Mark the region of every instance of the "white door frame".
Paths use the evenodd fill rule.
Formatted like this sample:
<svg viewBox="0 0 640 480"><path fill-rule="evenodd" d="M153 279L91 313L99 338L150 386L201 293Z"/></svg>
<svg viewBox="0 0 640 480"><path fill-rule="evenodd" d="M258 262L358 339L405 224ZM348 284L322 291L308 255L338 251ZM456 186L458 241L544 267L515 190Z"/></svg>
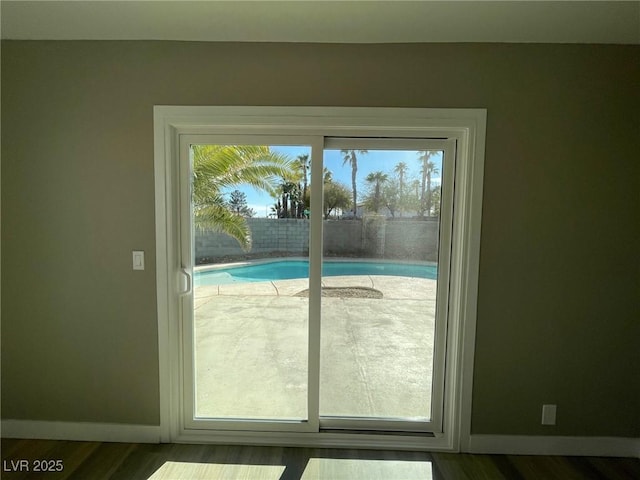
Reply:
<svg viewBox="0 0 640 480"><path fill-rule="evenodd" d="M477 296L486 117L486 109L470 109L350 108L346 107L200 107L156 106L154 110L154 128L156 220L156 271L157 287L161 442L210 442L380 448L453 451L466 450L469 442L471 421L471 403ZM216 432L188 430L181 421L182 401L178 386L180 379L181 337L179 321L179 292L185 289L177 248L179 244L177 222L179 215L177 208L178 151L180 135L202 133L225 134L269 133L342 137L373 136L376 132L385 137L422 137L455 139L457 144L455 182L455 209L452 239L449 320L447 336L444 434L431 436L410 436L336 433L332 432L308 433L289 432L262 434L258 432Z"/></svg>

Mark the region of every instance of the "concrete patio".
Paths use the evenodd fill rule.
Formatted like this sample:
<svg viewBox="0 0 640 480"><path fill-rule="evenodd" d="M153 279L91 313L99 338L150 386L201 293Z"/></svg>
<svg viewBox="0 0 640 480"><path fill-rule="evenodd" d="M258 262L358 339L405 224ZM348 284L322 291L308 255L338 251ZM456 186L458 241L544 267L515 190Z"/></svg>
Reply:
<svg viewBox="0 0 640 480"><path fill-rule="evenodd" d="M308 279L298 279L199 287L195 288L196 410L198 417L282 419L302 419L307 417L307 350L308 298L293 296L308 287ZM323 279L324 287L369 287L383 292L383 299L351 298L322 298L322 314L320 392L320 412L322 416L382 417L391 418L428 418L430 413L436 286L436 281L416 278L366 275L329 277Z"/></svg>

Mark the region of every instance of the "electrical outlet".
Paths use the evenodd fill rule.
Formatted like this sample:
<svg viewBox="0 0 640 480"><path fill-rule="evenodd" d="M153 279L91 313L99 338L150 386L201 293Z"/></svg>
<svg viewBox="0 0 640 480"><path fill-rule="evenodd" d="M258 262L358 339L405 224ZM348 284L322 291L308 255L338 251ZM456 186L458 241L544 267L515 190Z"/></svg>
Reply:
<svg viewBox="0 0 640 480"><path fill-rule="evenodd" d="M542 425L556 425L556 419L557 405L542 405Z"/></svg>

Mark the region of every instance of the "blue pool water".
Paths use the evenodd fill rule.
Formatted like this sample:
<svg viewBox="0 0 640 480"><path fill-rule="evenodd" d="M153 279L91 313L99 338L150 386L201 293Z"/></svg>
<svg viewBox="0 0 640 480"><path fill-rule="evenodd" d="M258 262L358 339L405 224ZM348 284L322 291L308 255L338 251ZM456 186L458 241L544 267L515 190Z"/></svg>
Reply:
<svg viewBox="0 0 640 480"><path fill-rule="evenodd" d="M257 264L200 271L195 273L195 286L214 285L220 285L245 282L256 282L302 278L308 277L309 268L307 261L299 260L284 260ZM437 279L437 267L433 265L418 265L394 263L345 261L338 262L324 261L323 266L323 276L360 275L385 275Z"/></svg>

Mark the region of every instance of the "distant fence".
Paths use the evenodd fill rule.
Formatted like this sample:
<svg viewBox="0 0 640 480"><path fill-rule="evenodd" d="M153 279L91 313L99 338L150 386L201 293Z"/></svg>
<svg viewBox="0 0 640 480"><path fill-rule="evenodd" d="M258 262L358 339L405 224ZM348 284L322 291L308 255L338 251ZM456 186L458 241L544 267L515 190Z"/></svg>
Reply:
<svg viewBox="0 0 640 480"><path fill-rule="evenodd" d="M397 219L391 220L381 216L365 216L364 219L340 220L324 220L323 248L325 255L334 256L420 260L436 260L438 245L438 222L436 218L425 220ZM244 252L233 238L223 233L195 231L195 249L196 263L214 263L222 260L249 257L288 256L307 256L309 249L309 219L277 219L253 218L247 220L252 233L253 244L250 252Z"/></svg>

